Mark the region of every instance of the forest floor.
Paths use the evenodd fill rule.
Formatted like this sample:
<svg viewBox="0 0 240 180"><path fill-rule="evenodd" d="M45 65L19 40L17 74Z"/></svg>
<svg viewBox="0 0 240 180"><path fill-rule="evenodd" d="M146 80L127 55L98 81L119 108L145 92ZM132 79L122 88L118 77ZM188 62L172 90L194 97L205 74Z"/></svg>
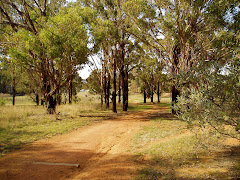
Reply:
<svg viewBox="0 0 240 180"><path fill-rule="evenodd" d="M222 150L210 155L199 158L195 161L202 161L201 168L192 163L187 163L182 161L181 168L173 166L170 162L166 163L166 159L162 159L162 163L165 167L156 164L161 160L153 159L149 153L138 150L146 148L145 146L156 145L156 142L166 143L170 141L192 136L192 133L186 129L183 129L176 134L167 135L159 139L159 136L151 139L150 143L145 141L147 137L143 133L144 128L149 127L153 131L154 126L162 126L170 124L153 124L152 119L168 119L174 124L178 126L178 123L173 122L174 119L165 106L149 105L152 109L134 112L121 113L113 118L97 122L85 127L78 129L66 134L60 135L47 139L39 140L25 146L21 149L15 150L0 158L0 180L8 179L15 180L47 180L70 179L82 180L113 179L162 179L188 179L183 176L198 170L203 174L207 174L204 170L208 163L214 159L218 158L218 163L216 171L208 171L215 177L226 177L226 179L237 179L238 175L235 171L240 170L240 164L238 164L240 159L239 143L228 139L223 143L228 143L228 151ZM227 163L220 165L222 160L225 162L234 159L235 164ZM227 175L228 170L233 172ZM78 163L80 167L76 167ZM157 173L156 169L160 170ZM139 144L143 146L138 147Z"/></svg>

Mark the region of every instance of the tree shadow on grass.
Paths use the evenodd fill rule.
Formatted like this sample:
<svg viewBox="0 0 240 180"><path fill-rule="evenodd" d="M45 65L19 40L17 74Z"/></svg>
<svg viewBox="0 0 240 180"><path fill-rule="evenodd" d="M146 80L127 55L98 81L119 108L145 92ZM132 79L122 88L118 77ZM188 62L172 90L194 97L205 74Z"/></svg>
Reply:
<svg viewBox="0 0 240 180"><path fill-rule="evenodd" d="M43 136L41 131L33 131L29 132L29 131L18 130L10 131L9 129L5 128L1 128L0 130L0 134L2 137L0 143L0 154L3 154L10 151L14 150L19 149L24 145L28 143L33 141L33 139L30 139L26 138L27 137L36 137Z"/></svg>
<svg viewBox="0 0 240 180"><path fill-rule="evenodd" d="M152 120L157 120L155 119L162 120L179 120L176 116L176 115L171 114L173 113L163 112L155 112L157 113L152 113L146 117L147 119Z"/></svg>
<svg viewBox="0 0 240 180"><path fill-rule="evenodd" d="M197 179L195 180L202 179L223 179L240 180L240 146L235 146L221 152L214 152L210 155L202 154L198 154L198 156L195 156L194 153L190 153L184 158L179 158L173 159L169 157L167 158L158 156L152 157L147 160L144 159L145 157L141 155L135 157L135 161L145 167L143 167L138 169L138 173L137 180L143 180L147 179L151 180L166 179L173 179L188 180Z"/></svg>

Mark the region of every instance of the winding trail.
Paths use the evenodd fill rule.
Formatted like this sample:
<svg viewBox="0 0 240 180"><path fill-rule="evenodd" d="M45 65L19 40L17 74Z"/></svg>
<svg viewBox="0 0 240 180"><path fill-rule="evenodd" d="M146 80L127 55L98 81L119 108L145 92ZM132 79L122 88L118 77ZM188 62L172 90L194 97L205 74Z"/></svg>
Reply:
<svg viewBox="0 0 240 180"><path fill-rule="evenodd" d="M153 109L149 109L144 111L127 113L116 117L115 119L105 120L86 127L81 128L70 133L53 137L49 139L40 140L25 146L22 149L11 152L4 157L0 158L0 180L48 180L71 179L81 180L92 179L134 179L136 173L137 165L133 160L133 154L128 151L130 148L133 135L138 132L141 128L149 123L149 117L159 116L163 107L153 106ZM78 163L81 167L70 166Z"/></svg>

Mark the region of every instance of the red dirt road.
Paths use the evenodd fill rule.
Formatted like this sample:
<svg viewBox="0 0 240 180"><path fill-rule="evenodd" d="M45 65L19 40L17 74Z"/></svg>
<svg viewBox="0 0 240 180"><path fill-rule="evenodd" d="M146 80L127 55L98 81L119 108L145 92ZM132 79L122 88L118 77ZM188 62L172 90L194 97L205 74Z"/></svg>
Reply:
<svg viewBox="0 0 240 180"><path fill-rule="evenodd" d="M141 127L148 124L148 116L159 111L159 109L153 109L140 112L136 112L123 115L111 120L106 120L74 131L70 133L53 137L49 139L37 141L26 146L20 150L17 150L8 154L4 157L0 158L0 180L48 180L71 179L83 180L90 179L134 179L137 166L132 159L133 155L129 150L131 145L131 139L134 134L141 129ZM58 164L36 164L36 162L53 163L79 164L80 167L60 165Z"/></svg>

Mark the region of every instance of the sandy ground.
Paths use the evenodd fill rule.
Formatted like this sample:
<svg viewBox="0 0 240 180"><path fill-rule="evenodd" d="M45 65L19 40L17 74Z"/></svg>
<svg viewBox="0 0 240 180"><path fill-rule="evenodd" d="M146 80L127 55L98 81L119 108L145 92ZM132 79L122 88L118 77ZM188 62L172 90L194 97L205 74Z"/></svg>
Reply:
<svg viewBox="0 0 240 180"><path fill-rule="evenodd" d="M128 113L116 117L116 119L102 121L87 127L76 130L70 133L53 137L49 139L37 141L26 146L19 150L14 151L8 154L4 157L0 158L0 179L3 180L7 179L16 180L48 180L71 179L85 180L88 179L94 180L95 179L135 179L137 164L132 160L133 154L127 150L129 150L131 145L131 139L134 134L141 129L141 127L149 123L148 118L150 115L159 111L160 110L155 108L141 112ZM78 163L80 167L73 166Z"/></svg>
<svg viewBox="0 0 240 180"><path fill-rule="evenodd" d="M132 137L144 126L149 126L149 119L156 117L162 117L166 119L173 117L168 113L164 112L164 107L157 106L153 106L153 109L137 112L125 113L118 115L114 119L110 119L98 122L89 126L81 128L70 133L53 137L49 139L42 140L26 145L22 149L14 151L1 158L0 159L0 180L61 180L65 179L84 180L127 180L134 179L137 175L137 169L141 168L142 163L136 162L134 155L131 151ZM236 158L236 161L239 162L240 142L231 138L229 138L222 143L237 148L229 156L222 153L218 159L222 159L224 163L231 159ZM192 168L188 169L184 169L181 171L177 171L180 175L193 172ZM166 139L162 138L162 141L167 141L174 136ZM228 168L226 167L219 171L223 172ZM188 135L188 132L182 134L182 136ZM208 157L205 159L214 159L214 158ZM198 168L197 173L202 170Z"/></svg>

